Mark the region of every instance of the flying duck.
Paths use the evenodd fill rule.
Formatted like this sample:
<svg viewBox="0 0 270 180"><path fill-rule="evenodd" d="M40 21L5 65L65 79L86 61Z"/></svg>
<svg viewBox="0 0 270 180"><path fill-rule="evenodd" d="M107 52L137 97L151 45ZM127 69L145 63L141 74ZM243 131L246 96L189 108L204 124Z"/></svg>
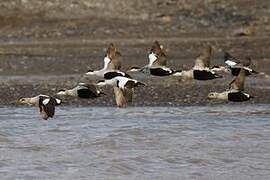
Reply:
<svg viewBox="0 0 270 180"><path fill-rule="evenodd" d="M26 104L36 106L38 106L40 110L40 114L41 116L44 120L48 120L48 118L53 118L53 117L55 113L55 106L61 104L61 100L50 96L44 95L39 95L34 97L28 98L22 98L18 100L18 103L21 104Z"/></svg>
<svg viewBox="0 0 270 180"><path fill-rule="evenodd" d="M122 89L130 89L143 85L141 86L145 86L145 84L138 81L134 79L129 78L120 76L118 76L111 79L103 80L98 81L97 85L102 87L103 86L108 85L115 86Z"/></svg>
<svg viewBox="0 0 270 180"><path fill-rule="evenodd" d="M188 70L182 71L174 75L176 76L180 76L184 78L184 79L188 79L205 80L210 80L218 78L222 78L222 76L213 71L209 68L210 64L210 59L212 50L211 46L207 46L207 47L203 49L200 55L196 58L194 67L190 70Z"/></svg>
<svg viewBox="0 0 270 180"><path fill-rule="evenodd" d="M244 85L246 73L245 74L245 69L242 68L239 73L237 77L229 84L229 89L225 91L220 93L214 92L209 93L208 96L209 99L221 99L221 100L237 102L247 101L252 98L254 97L242 91L244 91Z"/></svg>
<svg viewBox="0 0 270 180"><path fill-rule="evenodd" d="M242 60L240 60L233 56L227 52L225 52L224 55L224 61L227 66L228 66L231 71L231 73L233 76L237 76L242 68L245 70L247 76L253 74L258 74L258 72L254 70L249 67L251 63L251 59L248 57Z"/></svg>
<svg viewBox="0 0 270 180"><path fill-rule="evenodd" d="M118 76L108 80L102 80L98 81L97 85L101 87L106 85L110 85L113 86L114 90L115 97L116 103L118 107L124 107L128 102L132 102L133 92L134 94L134 88L144 84L134 79L129 78L125 77Z"/></svg>
<svg viewBox="0 0 270 180"><path fill-rule="evenodd" d="M89 71L85 74L88 75L93 75L104 78L105 79L110 79L117 76L131 77L127 73L120 71L122 58L120 52L116 50L115 46L111 43L108 48L106 54L104 58L104 66L102 69L98 70L87 70Z"/></svg>
<svg viewBox="0 0 270 180"><path fill-rule="evenodd" d="M69 96L81 98L85 99L94 98L100 97L102 94L106 94L101 91L93 84L91 84L79 83L77 86L72 89L64 90L59 90L57 94L57 95L64 96Z"/></svg>
<svg viewBox="0 0 270 180"><path fill-rule="evenodd" d="M149 63L143 67L139 67L135 66L131 67L129 71L134 72L141 72L147 74L149 74L155 76L166 76L173 75L182 71L178 71L173 70L170 68L166 67L167 63L167 57L164 52L163 50L163 46L158 43L160 42L156 41L155 41L148 55L148 57Z"/></svg>

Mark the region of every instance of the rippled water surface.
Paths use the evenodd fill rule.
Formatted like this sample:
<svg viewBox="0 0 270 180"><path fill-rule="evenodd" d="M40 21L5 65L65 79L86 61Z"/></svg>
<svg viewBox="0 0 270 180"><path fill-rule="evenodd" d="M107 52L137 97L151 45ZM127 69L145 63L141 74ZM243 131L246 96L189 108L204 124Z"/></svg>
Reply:
<svg viewBox="0 0 270 180"><path fill-rule="evenodd" d="M37 108L11 107L0 108L0 175L1 179L270 179L270 105L253 105L247 106L239 105L224 105L220 106L163 107L131 107L124 109L120 109L112 107L93 107L85 108L63 107L58 108L54 119L47 121L40 120Z"/></svg>

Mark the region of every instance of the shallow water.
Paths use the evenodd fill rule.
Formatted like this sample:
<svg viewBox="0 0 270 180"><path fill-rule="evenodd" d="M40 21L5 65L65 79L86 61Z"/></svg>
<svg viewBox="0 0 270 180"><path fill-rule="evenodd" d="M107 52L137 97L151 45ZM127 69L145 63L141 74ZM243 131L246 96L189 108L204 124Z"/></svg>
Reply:
<svg viewBox="0 0 270 180"><path fill-rule="evenodd" d="M252 105L248 106L228 105L221 106L159 107L131 107L124 109L120 109L112 107L91 107L87 108L61 107L57 108L56 117L48 121L40 120L37 108L8 107L0 108L0 119L1 123L0 134L0 179L201 179L270 179L270 105Z"/></svg>

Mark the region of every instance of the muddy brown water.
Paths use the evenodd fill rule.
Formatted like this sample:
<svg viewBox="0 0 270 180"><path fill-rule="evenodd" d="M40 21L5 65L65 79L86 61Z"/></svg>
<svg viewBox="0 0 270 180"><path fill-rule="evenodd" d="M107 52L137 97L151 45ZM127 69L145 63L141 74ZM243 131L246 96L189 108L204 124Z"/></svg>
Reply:
<svg viewBox="0 0 270 180"><path fill-rule="evenodd" d="M55 118L48 121L41 120L38 114L38 109L34 107L0 107L0 126L0 173L1 179L139 179L270 179L270 142L269 138L270 128L270 106L261 104L256 105L234 105L200 106L160 107L131 107L123 109L111 107L74 107L70 106L57 108Z"/></svg>

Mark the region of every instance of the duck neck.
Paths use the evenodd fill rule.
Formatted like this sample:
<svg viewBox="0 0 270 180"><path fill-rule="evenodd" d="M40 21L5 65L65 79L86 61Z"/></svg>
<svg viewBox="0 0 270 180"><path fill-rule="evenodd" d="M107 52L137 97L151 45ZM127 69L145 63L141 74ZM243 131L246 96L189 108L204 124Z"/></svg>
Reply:
<svg viewBox="0 0 270 180"><path fill-rule="evenodd" d="M28 104L33 105L38 105L39 103L39 97L37 96L35 97L29 98L25 98L25 102Z"/></svg>
<svg viewBox="0 0 270 180"><path fill-rule="evenodd" d="M224 91L226 92L218 93L216 94L216 98L222 100L228 100L228 92Z"/></svg>

